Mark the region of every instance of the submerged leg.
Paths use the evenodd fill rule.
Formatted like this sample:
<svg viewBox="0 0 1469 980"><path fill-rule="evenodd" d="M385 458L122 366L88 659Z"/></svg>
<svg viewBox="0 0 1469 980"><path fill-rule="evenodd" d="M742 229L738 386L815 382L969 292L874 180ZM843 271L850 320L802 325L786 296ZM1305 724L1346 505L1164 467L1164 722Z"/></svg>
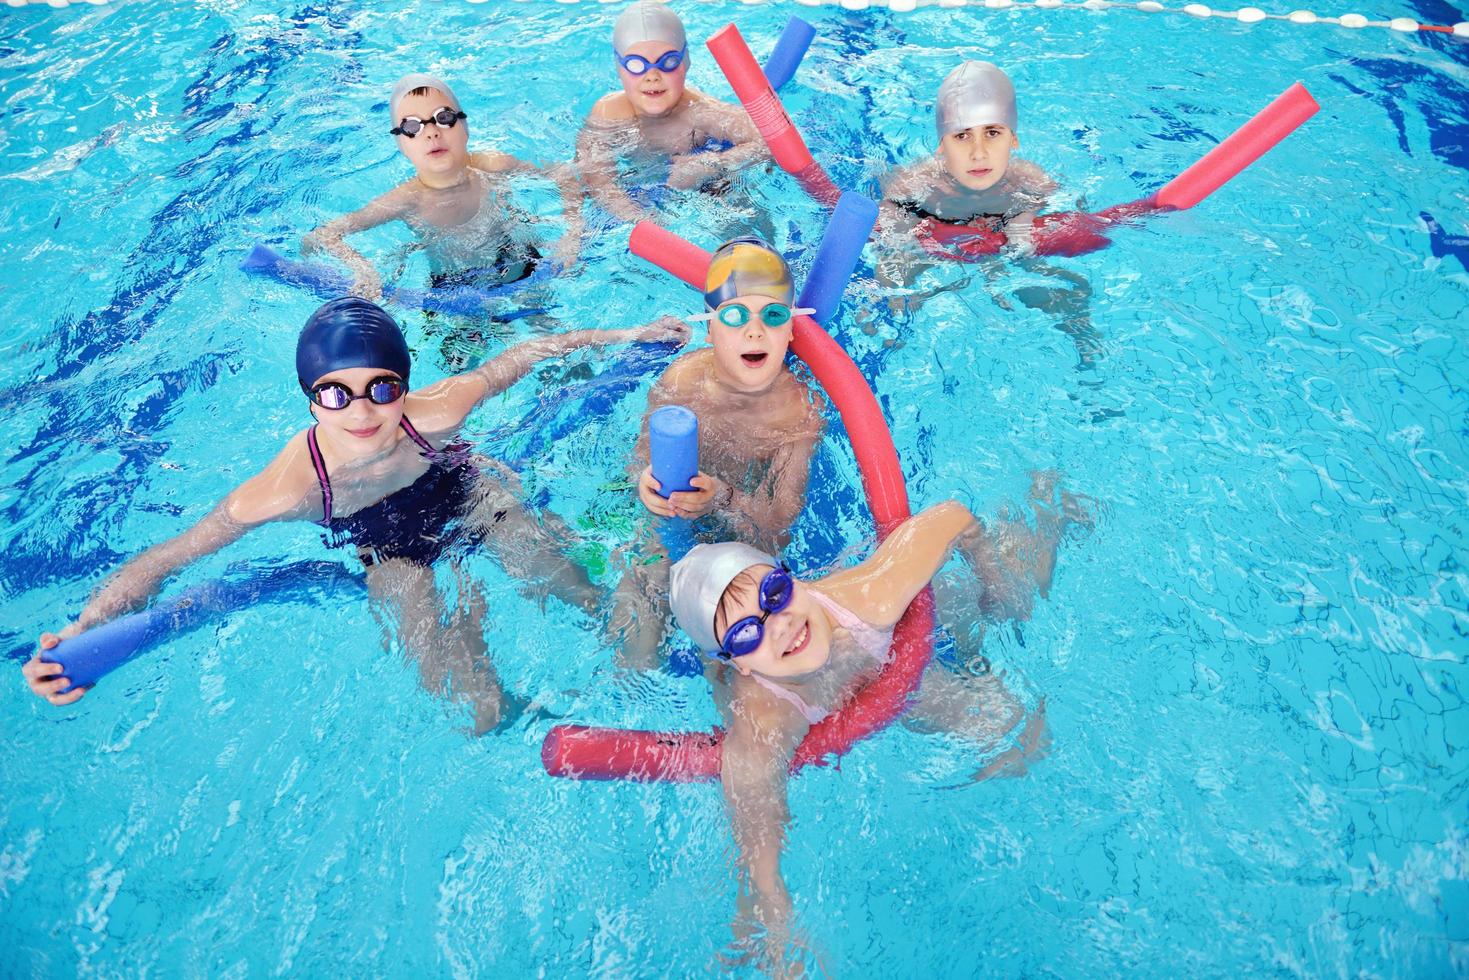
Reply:
<svg viewBox="0 0 1469 980"><path fill-rule="evenodd" d="M1091 285L1085 277L1074 272L1029 258L1021 263L1027 271L1048 277L1056 281L1056 285L1028 286L1016 290L1015 295L1027 307L1056 317L1056 327L1071 338L1078 355L1078 370L1092 370L1102 358L1104 351L1101 337L1091 322L1090 311Z"/></svg>
<svg viewBox="0 0 1469 980"><path fill-rule="evenodd" d="M586 568L570 560L566 554L577 542L577 536L554 514L537 515L528 510L508 485L490 474L482 474L474 500L465 519L467 527L480 538L506 571L520 582L522 594L541 602L549 595L595 616L603 592L592 583Z"/></svg>
<svg viewBox="0 0 1469 980"><path fill-rule="evenodd" d="M484 599L482 593L461 573L459 601L451 606L436 586L432 568L402 559L389 559L370 566L367 575L368 592L396 629L406 655L417 664L422 684L430 693L466 703L473 709L475 734L483 734L497 726L505 713L503 689L489 659L483 633Z"/></svg>

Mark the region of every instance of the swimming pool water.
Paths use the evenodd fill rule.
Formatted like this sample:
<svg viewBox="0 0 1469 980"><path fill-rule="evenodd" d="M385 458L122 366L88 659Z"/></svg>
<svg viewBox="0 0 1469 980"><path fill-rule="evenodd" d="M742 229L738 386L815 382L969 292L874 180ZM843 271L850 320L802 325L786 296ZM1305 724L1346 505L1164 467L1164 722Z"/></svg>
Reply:
<svg viewBox="0 0 1469 980"><path fill-rule="evenodd" d="M915 506L958 495L983 515L1020 502L1032 470L1054 469L1097 503L1096 528L1063 544L1054 586L1029 623L991 629L984 652L1032 702L1044 696L1054 747L1026 776L974 784L974 747L896 728L793 782L786 876L819 966L838 976L1459 975L1469 972L1468 641L1469 358L1465 346L1469 48L1445 38L1106 12L799 9L819 33L785 104L839 184L870 191L878 174L929 151L931 93L959 57L987 57L1008 69L1020 90L1020 151L1060 180L1059 205L1105 206L1151 192L1298 78L1323 110L1285 143L1197 209L1116 231L1111 249L1054 265L1086 277L1088 329L1027 307L1017 295L1058 281L1015 264L930 270L920 287L949 286L912 314L857 321L883 292L867 267L833 329L869 375L892 424ZM509 688L542 706L506 733L471 739L464 714L427 694L358 595L324 594L240 612L124 668L75 706L54 710L26 693L17 670L40 631L66 623L106 569L200 517L308 421L289 371L293 341L315 299L236 270L253 241L284 243L408 176L383 126L388 85L410 69L444 74L470 110L472 142L543 162L564 158L593 99L614 84L605 46L614 8L597 4L124 4L0 15L0 258L3 641L15 668L0 695L0 974L659 976L718 972L735 901L727 823L717 788L580 784L545 777L538 744L556 719L640 727L706 727L716 719L702 679L619 673L592 619L524 598L490 558L467 561L490 595L489 648ZM642 392L534 461L526 482L604 549L624 539L636 515L620 485ZM552 286L558 317L582 325L621 326L692 309L690 292L625 253L626 229L602 221L578 271ZM871 542L840 428L823 445L793 557L818 564ZM170 590L237 568L323 557L318 532L288 525L263 530L182 575ZM822 217L781 172L741 176L800 269ZM734 20L762 55L794 8L683 3L691 40ZM479 411L470 428L490 451L506 448L538 393L530 380ZM727 204L684 198L669 206L668 226L707 247L734 221ZM362 251L422 276L391 229L361 237ZM407 317L423 379L442 375L439 341ZM696 46L690 84L729 98L711 58ZM1464 12L1426 4L1367 12L1453 23ZM534 206L554 213L546 187L526 182ZM572 360L584 374L618 356Z"/></svg>

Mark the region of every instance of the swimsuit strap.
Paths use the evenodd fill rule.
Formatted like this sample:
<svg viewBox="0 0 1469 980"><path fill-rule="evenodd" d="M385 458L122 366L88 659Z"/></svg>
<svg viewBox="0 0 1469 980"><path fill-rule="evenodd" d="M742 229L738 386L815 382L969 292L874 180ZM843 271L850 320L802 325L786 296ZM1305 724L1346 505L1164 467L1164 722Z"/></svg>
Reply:
<svg viewBox="0 0 1469 980"><path fill-rule="evenodd" d="M750 676L755 682L781 699L786 701L795 707L810 725L814 725L824 719L829 712L811 705L795 692L756 672L752 672Z"/></svg>
<svg viewBox="0 0 1469 980"><path fill-rule="evenodd" d="M319 482L322 495L324 516L321 523L325 526L329 527L331 523L332 511L332 492L324 460L318 445L316 430L317 426L313 425L308 431L308 446L310 454Z"/></svg>
<svg viewBox="0 0 1469 980"><path fill-rule="evenodd" d="M423 438L405 415L400 418L400 426L414 443L418 445L425 454L433 454L438 451Z"/></svg>
<svg viewBox="0 0 1469 980"><path fill-rule="evenodd" d="M887 660L891 643L892 630L879 628L863 620L853 612L812 587L809 592L821 606L831 613L838 626L848 631L861 649L880 662Z"/></svg>

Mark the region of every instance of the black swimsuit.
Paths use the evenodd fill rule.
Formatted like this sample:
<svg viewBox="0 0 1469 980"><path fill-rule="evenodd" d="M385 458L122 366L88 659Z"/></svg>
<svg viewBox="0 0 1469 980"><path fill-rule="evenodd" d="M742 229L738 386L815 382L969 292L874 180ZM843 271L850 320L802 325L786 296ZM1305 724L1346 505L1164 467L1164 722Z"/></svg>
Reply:
<svg viewBox="0 0 1469 980"><path fill-rule="evenodd" d="M369 566L392 557L427 565L434 563L457 536L450 523L462 515L474 491L478 473L471 464L467 443L453 443L437 451L420 435L405 416L399 423L408 437L420 447L422 457L430 462L430 468L410 485L345 517L332 516L332 490L324 461L318 445L315 425L308 432L308 446L321 488L324 519L320 522L327 530L326 542L333 547L355 545L363 562Z"/></svg>
<svg viewBox="0 0 1469 980"><path fill-rule="evenodd" d="M1012 216L1007 214L978 214L966 219L944 218L930 211L917 202L907 201L894 201L897 207L921 219L929 219L942 224L958 226L968 226L983 222L989 224L992 231L1000 231Z"/></svg>

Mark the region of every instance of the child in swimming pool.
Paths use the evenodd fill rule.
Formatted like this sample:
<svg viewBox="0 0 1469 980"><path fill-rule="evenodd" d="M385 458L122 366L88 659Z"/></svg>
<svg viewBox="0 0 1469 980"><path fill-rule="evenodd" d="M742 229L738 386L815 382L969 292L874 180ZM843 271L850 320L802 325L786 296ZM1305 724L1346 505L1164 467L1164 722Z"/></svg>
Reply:
<svg viewBox="0 0 1469 980"><path fill-rule="evenodd" d="M1008 607L992 602L990 615L1025 616L1031 588L1048 589L1055 546L1067 521L1037 505L1038 530L1032 532L1020 522L985 529L963 505L949 500L904 521L862 564L814 580L796 580L774 556L739 542L696 546L672 568L670 601L679 626L718 662L708 674L725 727L721 779L731 818L741 882L735 932L738 945L745 947L763 932L765 957L780 965L790 938L791 900L779 866L789 817L787 786L790 761L811 726L842 707L887 664L894 626L920 591L931 583L957 545L988 587L996 570L1029 587L1012 591ZM996 775L1007 766L1020 770L1047 747L1042 705L1027 719L1016 700L993 675L961 679L940 668L929 668L919 693L920 727L943 727L990 741L1016 729L1015 744L976 777Z"/></svg>
<svg viewBox="0 0 1469 980"><path fill-rule="evenodd" d="M692 480L695 489L662 497L649 463L647 417L636 450L637 497L657 517L679 517L698 521L701 534L716 539L736 538L778 552L790 541L790 528L802 510L812 454L824 431L821 397L792 373L784 360L793 335L792 315L810 310L793 310L794 289L789 269L781 255L757 238L741 238L725 243L711 257L704 296L710 346L680 356L662 375L649 394L648 415L663 405L682 405L697 414L700 424L700 473ZM663 634L662 596L666 593L667 560L633 568L623 579L615 621L636 623L639 635L626 637L621 649L629 663L650 663ZM650 539L646 548L661 555L661 548Z"/></svg>
<svg viewBox="0 0 1469 980"><path fill-rule="evenodd" d="M1019 148L1017 107L1013 85L1005 73L989 62L967 61L949 73L939 88L934 114L939 147L934 156L894 172L885 180L881 208L884 237L894 247L879 265L879 278L889 284L910 281L926 259L916 247L912 233L924 222L960 225L984 225L1003 234L1022 257L1020 264L1026 270L1057 281L1062 285L1024 285L1014 295L1026 306L1056 316L1058 328L1075 343L1081 368L1091 368L1100 354L1100 344L1089 317L1090 284L1084 276L1030 257L1034 219L1057 186L1037 164L1011 156ZM915 309L931 292L890 299L894 314Z"/></svg>
<svg viewBox="0 0 1469 980"><path fill-rule="evenodd" d="M909 230L923 219L959 224L987 221L1013 244L1026 248L1036 212L1057 187L1036 164L1011 156L1019 146L1014 87L1004 72L989 62L967 61L952 71L940 86L936 107L937 152L931 157L893 172L884 183L882 211L888 225Z"/></svg>
<svg viewBox="0 0 1469 980"><path fill-rule="evenodd" d="M455 437L469 413L485 399L505 391L545 359L587 347L640 340L683 342L689 328L670 316L637 329L577 331L526 341L473 370L409 391L410 354L398 324L380 306L350 296L322 305L307 322L298 341L296 360L299 384L310 400L317 424L293 437L263 472L238 487L192 528L130 560L98 589L75 622L40 639L41 650L148 603L165 579L197 558L216 552L254 528L271 521L306 520L324 525L332 545L353 545L366 566L369 593L396 614L403 646L419 663L425 685L436 692L445 687L472 701L478 731L494 728L503 708L500 686L489 663L480 624L484 604L476 592L460 609L443 609L430 567L460 533L483 539L514 576L542 581L546 590L592 613L601 597L582 569L560 556L567 540L521 504L506 473L486 472L494 463L472 455ZM33 692L59 706L76 701L85 691L59 692L69 685L57 666L36 655L25 665L24 675Z"/></svg>
<svg viewBox="0 0 1469 980"><path fill-rule="evenodd" d="M342 260L355 275L352 293L374 300L381 296L382 282L373 264L345 242L348 236L398 219L408 225L427 255L435 285L498 286L528 278L541 259L530 216L512 205L508 183L510 174L543 172L507 153L468 150L468 118L448 84L433 76L412 73L397 81L390 96L391 131L402 154L415 166L415 176L360 209L317 228L303 239L302 252L327 251ZM543 171L562 191L566 233L556 247L556 260L568 266L576 257L581 230L580 205L581 190L567 168L560 166Z"/></svg>
<svg viewBox="0 0 1469 980"><path fill-rule="evenodd" d="M599 204L614 217L630 222L653 216L631 198L619 182L618 163L625 158L637 166L666 161L668 168L666 185L677 190L707 187L743 164L767 156L765 146L742 108L719 101L685 86L690 54L683 24L666 4L642 0L625 9L614 24L613 49L622 90L603 97L594 106L577 139L577 159L582 177ZM698 152L715 142L731 144L726 150Z"/></svg>

